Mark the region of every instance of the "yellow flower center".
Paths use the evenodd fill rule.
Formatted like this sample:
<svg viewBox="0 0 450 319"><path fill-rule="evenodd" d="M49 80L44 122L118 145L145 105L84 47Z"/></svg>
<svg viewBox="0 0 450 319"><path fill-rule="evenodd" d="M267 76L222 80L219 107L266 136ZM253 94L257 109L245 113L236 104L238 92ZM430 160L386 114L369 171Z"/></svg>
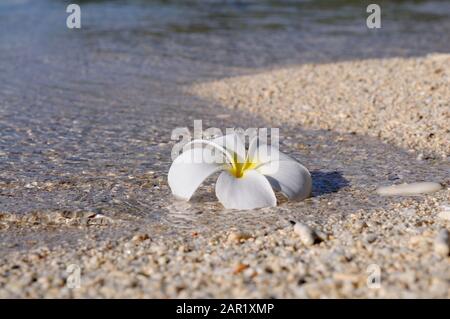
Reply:
<svg viewBox="0 0 450 319"><path fill-rule="evenodd" d="M230 169L229 170L230 173L237 178L240 178L244 176L245 171L247 171L253 169L257 166L257 162L251 162L248 158L245 162L241 162L238 157L236 153L233 153L233 161Z"/></svg>

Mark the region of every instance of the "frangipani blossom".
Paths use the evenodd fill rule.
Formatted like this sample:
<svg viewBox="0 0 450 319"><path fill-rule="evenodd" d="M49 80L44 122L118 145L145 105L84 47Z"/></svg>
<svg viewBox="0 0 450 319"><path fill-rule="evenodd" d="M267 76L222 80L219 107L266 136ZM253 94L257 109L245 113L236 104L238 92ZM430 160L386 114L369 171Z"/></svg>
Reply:
<svg viewBox="0 0 450 319"><path fill-rule="evenodd" d="M173 161L168 174L168 182L174 196L188 201L204 180L216 172L221 171L216 183L215 189L218 200L228 209L250 209L276 206L277 202L274 191L280 191L290 199L301 200L310 196L312 185L311 175L305 167L293 159L280 152L275 148L266 144L258 145L257 139L253 139L247 152L239 136L234 133L211 140L194 140L185 146L186 150Z"/></svg>

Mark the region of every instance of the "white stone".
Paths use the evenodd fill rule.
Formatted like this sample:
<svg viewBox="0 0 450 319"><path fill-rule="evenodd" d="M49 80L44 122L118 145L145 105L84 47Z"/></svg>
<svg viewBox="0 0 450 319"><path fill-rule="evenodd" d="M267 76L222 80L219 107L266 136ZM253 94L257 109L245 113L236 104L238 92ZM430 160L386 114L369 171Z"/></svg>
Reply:
<svg viewBox="0 0 450 319"><path fill-rule="evenodd" d="M379 195L386 196L391 196L414 195L432 193L438 191L442 189L442 185L438 183L432 182L419 182L415 183L395 185L389 186L379 187L376 191Z"/></svg>
<svg viewBox="0 0 450 319"><path fill-rule="evenodd" d="M298 222L294 225L294 232L298 235L299 235L301 241L304 245L309 246L314 244L316 236L313 230L308 226L302 223Z"/></svg>

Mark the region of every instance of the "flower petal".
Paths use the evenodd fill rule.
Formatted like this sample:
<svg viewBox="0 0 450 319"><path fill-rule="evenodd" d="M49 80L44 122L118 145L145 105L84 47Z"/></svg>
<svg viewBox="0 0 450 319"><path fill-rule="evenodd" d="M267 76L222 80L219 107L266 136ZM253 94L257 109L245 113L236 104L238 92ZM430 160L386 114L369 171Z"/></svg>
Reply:
<svg viewBox="0 0 450 319"><path fill-rule="evenodd" d="M249 170L242 178L236 178L227 171L225 171L220 174L216 184L216 196L226 209L250 209L273 206L276 206L276 198L271 186L266 178L255 170Z"/></svg>
<svg viewBox="0 0 450 319"><path fill-rule="evenodd" d="M194 148L204 148L203 153L191 153L191 155L196 155L190 158L184 158L187 160L196 163L208 163L227 164L232 165L233 161L233 155L220 145L212 141L208 140L197 139L192 141L188 143L183 147L183 151L185 152Z"/></svg>
<svg viewBox="0 0 450 319"><path fill-rule="evenodd" d="M278 150L278 145L274 146L266 144L258 144L258 139L253 139L250 144L249 149L247 156L249 161L256 163L259 165L273 161L282 161L286 160L288 161L293 160L292 158Z"/></svg>
<svg viewBox="0 0 450 319"><path fill-rule="evenodd" d="M256 153L258 146L259 136L257 135L250 140L248 150L246 156L246 161L248 162L253 160L256 159L255 153Z"/></svg>
<svg viewBox="0 0 450 319"><path fill-rule="evenodd" d="M233 155L234 152L237 156L237 159L239 163L244 163L246 157L245 146L242 140L239 136L238 134L234 133L230 134L219 137L212 140L212 142L213 142L223 147Z"/></svg>
<svg viewBox="0 0 450 319"><path fill-rule="evenodd" d="M259 166L256 170L267 177L267 178L274 189L280 191L290 199L302 200L310 196L312 188L312 180L309 171L301 164L294 160L282 160L278 161L273 161Z"/></svg>
<svg viewBox="0 0 450 319"><path fill-rule="evenodd" d="M223 169L223 165L211 161L211 149L205 148L197 147L189 149L184 152L174 160L169 170L168 177L168 182L174 196L182 199L189 200L193 194L205 179L218 170Z"/></svg>

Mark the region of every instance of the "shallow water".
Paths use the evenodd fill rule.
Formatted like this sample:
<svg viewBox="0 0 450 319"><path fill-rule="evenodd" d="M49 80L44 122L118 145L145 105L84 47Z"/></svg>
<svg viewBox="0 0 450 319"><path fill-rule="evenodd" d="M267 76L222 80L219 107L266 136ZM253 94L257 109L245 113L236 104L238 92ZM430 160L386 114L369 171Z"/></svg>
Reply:
<svg viewBox="0 0 450 319"><path fill-rule="evenodd" d="M450 6L446 1L382 2L383 29L374 31L365 28L366 8L357 1L336 1L331 5L324 1L261 1L255 2L233 1L116 1L78 1L82 9L82 30L68 30L65 26L65 1L6 0L0 3L0 209L9 219L36 214L35 225L49 224L48 228L36 231L26 223L1 230L2 249L26 247L24 242L55 244L76 241L88 230L43 223L44 216L85 212L105 215L113 221L99 230L100 236L121 236L137 230L148 231L152 236L198 232L205 234L232 227L251 228L256 224L272 226L294 218L325 218L327 214L348 213L363 208L375 208L390 205L394 200L366 194L362 191L393 182L424 180L445 180L448 168L445 163L417 161L414 155L371 138L318 131L308 131L293 127L282 127L282 150L293 155L308 166L314 177L314 197L300 203L283 203L277 208L244 213L224 211L215 199L211 182L201 189L191 203L176 202L171 196L165 181L170 162L171 132L175 127L192 127L194 119L203 119L205 127L266 127L271 125L249 114L236 114L221 105L213 105L186 94L182 88L193 83L253 72L263 69L293 64L381 57L423 55L432 52L450 52Z"/></svg>

